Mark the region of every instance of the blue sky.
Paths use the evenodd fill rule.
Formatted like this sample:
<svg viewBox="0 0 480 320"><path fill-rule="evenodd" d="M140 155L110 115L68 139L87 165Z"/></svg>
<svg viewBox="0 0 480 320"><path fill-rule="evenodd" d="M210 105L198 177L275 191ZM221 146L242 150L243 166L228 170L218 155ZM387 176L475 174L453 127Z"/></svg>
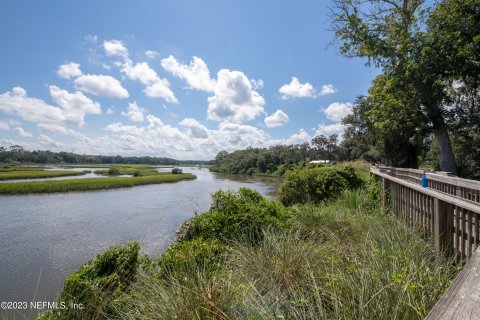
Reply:
<svg viewBox="0 0 480 320"><path fill-rule="evenodd" d="M316 134L341 134L340 118L349 113L356 96L366 93L376 71L365 66L362 59L349 59L340 55L336 45L330 45L334 36L329 29L329 1L228 1L110 1L42 1L3 0L0 4L0 35L3 42L0 63L0 145L19 144L31 150L73 151L77 153L166 156L181 159L212 159L219 150L231 151L249 146L264 147L272 145L309 142Z"/></svg>

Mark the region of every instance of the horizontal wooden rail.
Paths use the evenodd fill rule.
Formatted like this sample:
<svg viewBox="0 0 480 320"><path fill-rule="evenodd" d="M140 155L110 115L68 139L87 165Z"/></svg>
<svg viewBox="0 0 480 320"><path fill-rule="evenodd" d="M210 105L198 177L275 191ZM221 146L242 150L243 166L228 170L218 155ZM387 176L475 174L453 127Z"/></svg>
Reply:
<svg viewBox="0 0 480 320"><path fill-rule="evenodd" d="M480 181L470 180L452 176L445 172L427 172L423 170L415 169L390 167L377 165L376 168L382 173L386 173L394 177L407 181L421 185L422 176L425 175L428 183L428 187L435 190L453 195L460 198L475 202L480 203Z"/></svg>
<svg viewBox="0 0 480 320"><path fill-rule="evenodd" d="M457 262L463 262L473 253L480 241L480 207L479 203L461 198L454 195L423 187L419 184L395 177L377 168L372 168L371 172L382 179L382 188L390 190L391 198L383 200L385 205L389 199L394 213L409 225L421 227L426 236L433 236L435 240L435 247L438 252L445 251L449 254L454 255Z"/></svg>

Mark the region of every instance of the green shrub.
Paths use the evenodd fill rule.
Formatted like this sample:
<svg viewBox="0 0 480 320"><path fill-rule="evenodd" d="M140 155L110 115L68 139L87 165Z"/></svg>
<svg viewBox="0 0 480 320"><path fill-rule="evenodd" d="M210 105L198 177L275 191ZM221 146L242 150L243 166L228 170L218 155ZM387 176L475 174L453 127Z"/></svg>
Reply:
<svg viewBox="0 0 480 320"><path fill-rule="evenodd" d="M117 167L110 167L110 169L108 171L108 175L120 175L120 169Z"/></svg>
<svg viewBox="0 0 480 320"><path fill-rule="evenodd" d="M69 308L49 311L42 315L39 319L103 319L105 315L113 311L115 301L124 292L129 288L130 284L134 281L142 259L139 255L140 245L135 242L124 247L112 246L103 253L98 255L90 261L82 265L79 270L75 271L67 277L64 287L57 300L59 303L64 301L68 307L73 303L82 305L83 309L75 309Z"/></svg>
<svg viewBox="0 0 480 320"><path fill-rule="evenodd" d="M171 171L172 174L181 174L183 173L182 169L178 168L173 168Z"/></svg>
<svg viewBox="0 0 480 320"><path fill-rule="evenodd" d="M185 275L188 275L199 269L209 271L205 274L209 274L219 268L228 250L227 246L218 240L206 240L199 238L194 240L177 242L170 246L166 252L160 256L157 263L160 275L167 277L181 278Z"/></svg>
<svg viewBox="0 0 480 320"><path fill-rule="evenodd" d="M209 211L197 216L188 222L183 235L184 240L191 240L201 237L205 239L216 239L224 241L233 240L247 240L256 241L262 238L262 229L277 229L285 227L287 223L287 215L284 207L279 203L275 201L263 198L259 192L245 188L240 188L238 192L224 191L218 191L212 195L212 205Z"/></svg>
<svg viewBox="0 0 480 320"><path fill-rule="evenodd" d="M322 166L320 167L312 167L302 168L287 172L285 178L281 184L278 197L281 202L287 206L299 203L319 203L323 201L337 197L343 190L359 188L363 182L354 169L350 167L338 168L330 166Z"/></svg>

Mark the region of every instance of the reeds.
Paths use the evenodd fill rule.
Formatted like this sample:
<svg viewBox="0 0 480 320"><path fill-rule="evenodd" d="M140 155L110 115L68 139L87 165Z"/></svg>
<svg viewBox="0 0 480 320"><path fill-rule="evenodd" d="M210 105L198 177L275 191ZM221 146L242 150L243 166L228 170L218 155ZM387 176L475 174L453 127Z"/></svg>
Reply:
<svg viewBox="0 0 480 320"><path fill-rule="evenodd" d="M172 182L176 182L182 180L188 180L195 179L196 175L185 173L187 174L168 174L132 177L97 178L73 179L68 180L42 181L29 182L9 183L0 184L0 194L16 194L39 193L48 193L61 192L80 191L97 190L118 188L131 187L140 185Z"/></svg>

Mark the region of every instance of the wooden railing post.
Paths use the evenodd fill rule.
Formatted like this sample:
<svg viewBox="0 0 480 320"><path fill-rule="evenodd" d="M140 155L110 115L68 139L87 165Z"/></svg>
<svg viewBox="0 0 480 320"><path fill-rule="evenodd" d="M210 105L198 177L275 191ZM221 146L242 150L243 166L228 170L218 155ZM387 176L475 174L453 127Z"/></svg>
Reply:
<svg viewBox="0 0 480 320"><path fill-rule="evenodd" d="M453 224L453 214L448 210L453 208L446 202L445 202L435 197L434 202L434 235L435 249L438 254L444 251L450 254L452 253L452 234L449 234L449 230Z"/></svg>
<svg viewBox="0 0 480 320"><path fill-rule="evenodd" d="M383 207L386 207L387 205L387 194L388 180L386 178L382 177L382 203Z"/></svg>

